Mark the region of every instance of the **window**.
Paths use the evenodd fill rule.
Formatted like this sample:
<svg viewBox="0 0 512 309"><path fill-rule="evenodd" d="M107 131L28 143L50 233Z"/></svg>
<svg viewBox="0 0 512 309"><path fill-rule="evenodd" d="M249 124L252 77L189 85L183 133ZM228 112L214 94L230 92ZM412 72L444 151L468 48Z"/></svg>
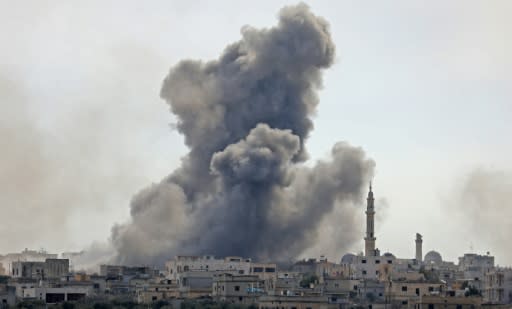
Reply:
<svg viewBox="0 0 512 309"><path fill-rule="evenodd" d="M365 271L364 269L362 272L363 275L366 275L367 273L366 269Z"/></svg>
<svg viewBox="0 0 512 309"><path fill-rule="evenodd" d="M236 291L240 291L240 286L235 286L234 289Z"/></svg>
<svg viewBox="0 0 512 309"><path fill-rule="evenodd" d="M420 293L420 289L418 288L417 287L415 291L416 295L418 295L419 297Z"/></svg>
<svg viewBox="0 0 512 309"><path fill-rule="evenodd" d="M244 274L244 270L239 270L238 273L240 274Z"/></svg>
<svg viewBox="0 0 512 309"><path fill-rule="evenodd" d="M401 290L405 292L407 291L407 286L402 286Z"/></svg>
<svg viewBox="0 0 512 309"><path fill-rule="evenodd" d="M377 275L379 275L379 271L378 270L374 273Z"/></svg>
<svg viewBox="0 0 512 309"><path fill-rule="evenodd" d="M428 309L434 309L434 304L429 304L428 307Z"/></svg>
<svg viewBox="0 0 512 309"><path fill-rule="evenodd" d="M265 267L265 272L274 273L275 272L275 268L271 267L267 267L266 269Z"/></svg>
<svg viewBox="0 0 512 309"><path fill-rule="evenodd" d="M380 264L380 260L375 260L375 264Z"/></svg>
<svg viewBox="0 0 512 309"><path fill-rule="evenodd" d="M388 264L392 264L392 260L388 260L387 262Z"/></svg>
<svg viewBox="0 0 512 309"><path fill-rule="evenodd" d="M462 309L462 305L456 305L456 309Z"/></svg>
<svg viewBox="0 0 512 309"><path fill-rule="evenodd" d="M402 305L407 305L408 303L407 299L406 301L405 299L403 302L402 300Z"/></svg>
<svg viewBox="0 0 512 309"><path fill-rule="evenodd" d="M356 285L354 285L353 288L353 290L357 291L358 290L358 286Z"/></svg>
<svg viewBox="0 0 512 309"><path fill-rule="evenodd" d="M366 262L366 259L363 259L362 262L364 264L366 264L367 260Z"/></svg>
<svg viewBox="0 0 512 309"><path fill-rule="evenodd" d="M254 267L253 270L254 274L255 273L263 272L263 267Z"/></svg>
<svg viewBox="0 0 512 309"><path fill-rule="evenodd" d="M428 286L428 291L430 292L434 291L434 287L430 286L429 288Z"/></svg>

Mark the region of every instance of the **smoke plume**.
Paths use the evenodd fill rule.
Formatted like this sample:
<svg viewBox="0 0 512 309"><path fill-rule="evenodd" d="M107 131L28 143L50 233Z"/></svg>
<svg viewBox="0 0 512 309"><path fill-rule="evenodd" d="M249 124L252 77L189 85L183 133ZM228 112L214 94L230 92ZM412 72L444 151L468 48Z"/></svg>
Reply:
<svg viewBox="0 0 512 309"><path fill-rule="evenodd" d="M451 210L455 211L453 218L461 223L457 225L462 227L460 231L461 237L469 241L476 246L476 250L482 253L488 250L495 255L498 261L510 261L512 257L509 239L512 232L512 209L511 205L512 195L512 173L505 171L500 171L491 169L479 168L468 173L455 191L454 200L449 201L452 206Z"/></svg>
<svg viewBox="0 0 512 309"><path fill-rule="evenodd" d="M319 102L317 92L322 85L321 71L331 66L335 56L335 47L331 39L328 23L322 18L314 15L305 4L283 8L280 12L278 26L268 29L257 29L247 26L242 29L242 39L228 46L217 60L207 62L185 60L173 66L162 84L161 95L177 118L177 130L183 134L190 151L182 160L182 166L159 183L142 190L131 201L131 221L114 227L112 233L113 244L117 250L117 260L121 263L151 263L159 264L177 254L190 254L239 255L264 260L286 260L296 257L315 244L320 236L319 228L336 208L342 215L335 222L343 228L330 236L330 246L340 249L348 249L359 236L352 220L357 209L353 206L361 202L362 191L373 172L374 162L366 157L363 150L342 142L335 144L328 160L318 162L314 167L307 167L302 164L307 158L305 143L313 127L311 119Z"/></svg>

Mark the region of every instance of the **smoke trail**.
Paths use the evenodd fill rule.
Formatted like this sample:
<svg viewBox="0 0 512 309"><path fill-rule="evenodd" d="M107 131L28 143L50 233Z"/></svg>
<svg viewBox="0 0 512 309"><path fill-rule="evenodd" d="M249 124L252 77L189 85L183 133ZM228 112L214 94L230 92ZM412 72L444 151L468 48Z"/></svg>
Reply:
<svg viewBox="0 0 512 309"><path fill-rule="evenodd" d="M331 159L317 163L312 169L301 166L307 157L305 142L313 126L311 119L318 103L317 91L322 85L321 71L332 64L335 52L327 21L312 14L305 4L283 8L280 12L278 26L268 29L242 28L242 40L228 46L218 60L207 62L185 60L173 67L164 81L161 94L178 120L177 127L191 151L182 159L182 166L161 182L143 190L135 196L131 204L131 222L113 227L112 240L118 251L118 261L124 263L162 262L176 254L191 254L240 255L263 259L284 260L295 257L316 242L321 221L337 207L343 208L346 216L339 218L338 224L351 226L355 208L350 206L360 201L362 188L373 172L374 162L365 157L364 152L345 143L338 143L333 147ZM354 243L354 229L344 229L344 235L336 235L336 246L348 247Z"/></svg>

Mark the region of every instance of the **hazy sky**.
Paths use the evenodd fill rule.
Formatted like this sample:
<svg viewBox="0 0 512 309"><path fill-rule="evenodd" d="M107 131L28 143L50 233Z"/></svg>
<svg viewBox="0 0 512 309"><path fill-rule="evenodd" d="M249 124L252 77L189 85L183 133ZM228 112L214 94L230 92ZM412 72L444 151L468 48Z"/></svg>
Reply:
<svg viewBox="0 0 512 309"><path fill-rule="evenodd" d="M218 56L226 45L239 39L241 26L269 27L275 24L278 10L292 1L14 1L0 0L0 241L0 252L43 247L51 251L78 250L94 241L103 241L109 237L111 225L129 218L129 201L135 192L169 174L180 163L179 158L186 153L182 137L172 129L173 117L159 96L162 81L171 65L184 58L209 60ZM314 130L307 143L312 162L325 156L336 141L343 140L362 147L378 166L373 189L378 200L377 247L401 257L413 257L415 232L424 235L424 253L434 248L451 261L471 248L478 253L493 252L499 263L512 265L510 246L495 240L508 240L511 231L512 165L512 40L511 1L402 1L309 1L312 11L329 20L337 52L336 64L326 72ZM354 252L364 249L362 241ZM467 210L471 202L479 205ZM484 198L467 199L471 195Z"/></svg>

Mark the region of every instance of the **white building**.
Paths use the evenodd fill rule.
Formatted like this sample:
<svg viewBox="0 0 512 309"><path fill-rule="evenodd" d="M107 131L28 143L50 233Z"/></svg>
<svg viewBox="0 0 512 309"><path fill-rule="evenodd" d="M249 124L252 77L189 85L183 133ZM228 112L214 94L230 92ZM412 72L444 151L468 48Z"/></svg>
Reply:
<svg viewBox="0 0 512 309"><path fill-rule="evenodd" d="M497 304L512 304L512 268L503 268L489 271L485 274L484 279L483 294L484 302L488 303Z"/></svg>
<svg viewBox="0 0 512 309"><path fill-rule="evenodd" d="M464 279L469 279L477 281L483 280L484 274L494 268L494 256L486 255L481 255L470 253L466 253L463 257L459 257L459 271L464 272Z"/></svg>
<svg viewBox="0 0 512 309"><path fill-rule="evenodd" d="M209 254L205 256L177 256L172 260L165 263L167 275L167 279L178 281L180 280L180 274L188 272L218 272L218 271L236 274L249 274L251 270L251 260L238 257L226 257L223 259L217 259Z"/></svg>

